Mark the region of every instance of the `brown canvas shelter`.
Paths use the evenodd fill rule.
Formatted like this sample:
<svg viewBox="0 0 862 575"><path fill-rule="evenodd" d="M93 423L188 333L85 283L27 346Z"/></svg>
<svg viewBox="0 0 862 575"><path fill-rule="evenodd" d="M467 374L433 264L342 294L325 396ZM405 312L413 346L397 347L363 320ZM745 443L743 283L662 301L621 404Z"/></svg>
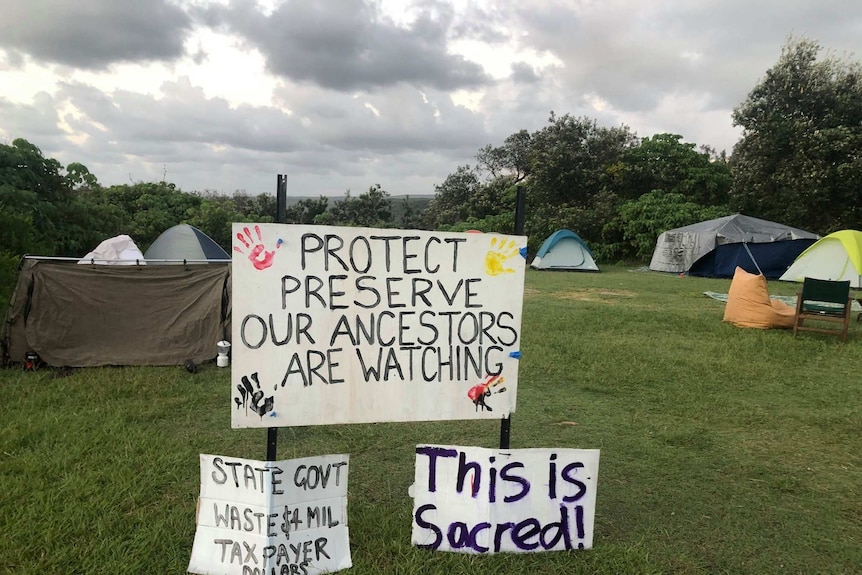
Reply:
<svg viewBox="0 0 862 575"><path fill-rule="evenodd" d="M107 266L26 257L23 262L0 336L0 346L4 362L22 362L27 352L36 352L47 365L77 367L113 365L181 365L188 359L197 363L214 358L217 354L216 343L230 336L230 263L205 264Z"/></svg>

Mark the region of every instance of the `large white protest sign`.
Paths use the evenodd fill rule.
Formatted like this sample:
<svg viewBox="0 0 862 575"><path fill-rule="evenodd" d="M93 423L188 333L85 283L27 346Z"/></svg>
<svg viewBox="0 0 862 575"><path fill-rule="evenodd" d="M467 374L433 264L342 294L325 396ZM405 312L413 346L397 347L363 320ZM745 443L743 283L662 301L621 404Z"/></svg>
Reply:
<svg viewBox="0 0 862 575"><path fill-rule="evenodd" d="M352 566L347 521L347 485L349 456L334 455L268 462L201 454L201 490L198 502L197 527L188 572L204 575L302 575L346 569Z"/></svg>
<svg viewBox="0 0 862 575"><path fill-rule="evenodd" d="M516 402L526 239L520 236L274 224L234 224L232 279L232 427L269 427L368 422L500 418L514 410Z"/></svg>
<svg viewBox="0 0 862 575"><path fill-rule="evenodd" d="M599 459L599 450L579 449L529 449L499 450L471 447L421 445L416 448L415 482L413 486L414 506L412 541L417 546L438 550L471 553L523 552L581 549L592 548Z"/></svg>

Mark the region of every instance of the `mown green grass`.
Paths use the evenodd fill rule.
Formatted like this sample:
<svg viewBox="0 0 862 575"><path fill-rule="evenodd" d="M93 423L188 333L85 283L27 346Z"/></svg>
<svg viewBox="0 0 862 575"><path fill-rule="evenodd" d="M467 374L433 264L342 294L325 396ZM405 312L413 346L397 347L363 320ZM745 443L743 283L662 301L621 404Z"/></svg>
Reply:
<svg viewBox="0 0 862 575"><path fill-rule="evenodd" d="M410 545L412 501L406 492L413 478L414 448L419 442L497 447L500 427L496 422L398 423L280 429L278 457L283 459L330 453L351 454L349 509L353 573L427 573L716 574L858 574L862 559L862 328L854 319L847 345L837 337L735 328L721 321L725 305L701 295L705 291L727 292L730 281L638 272L617 266L596 274L527 273L518 408L512 419L511 447L576 447L601 449L594 547L591 551L473 556L418 550ZM265 431L230 429L229 371L206 365L194 376L181 368L89 368L58 379L50 369L27 374L19 369L0 370L3 398L0 415L0 573L184 573L194 537L195 500L199 489L198 453L265 459ZM772 293L793 294L797 285L770 282Z"/></svg>

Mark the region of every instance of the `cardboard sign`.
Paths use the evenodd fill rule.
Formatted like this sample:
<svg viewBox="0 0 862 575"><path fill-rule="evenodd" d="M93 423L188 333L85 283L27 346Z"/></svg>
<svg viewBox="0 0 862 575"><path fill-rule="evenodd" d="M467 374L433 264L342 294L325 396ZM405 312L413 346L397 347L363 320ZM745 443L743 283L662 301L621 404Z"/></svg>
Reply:
<svg viewBox="0 0 862 575"><path fill-rule="evenodd" d="M347 485L349 456L331 455L273 462L268 462L201 454L201 490L198 502L197 527L188 572L204 575L299 575L340 570L352 567L347 520Z"/></svg>
<svg viewBox="0 0 862 575"><path fill-rule="evenodd" d="M232 427L268 427L369 422L501 418L514 410L516 402L526 239L518 236L274 224L234 224L232 279Z"/></svg>
<svg viewBox="0 0 862 575"><path fill-rule="evenodd" d="M415 482L413 486L414 506L412 541L414 545L437 550L469 553L528 552L592 548L599 458L599 450L571 449L536 449L496 450L472 447L421 445L416 448Z"/></svg>

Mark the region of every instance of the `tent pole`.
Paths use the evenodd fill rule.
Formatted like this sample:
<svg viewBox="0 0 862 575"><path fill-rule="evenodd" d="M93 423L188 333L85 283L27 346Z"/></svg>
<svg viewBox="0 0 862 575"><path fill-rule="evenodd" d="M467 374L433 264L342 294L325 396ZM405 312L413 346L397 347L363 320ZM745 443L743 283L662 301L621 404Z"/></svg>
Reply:
<svg viewBox="0 0 862 575"><path fill-rule="evenodd" d="M525 193L522 186L517 185L515 213L514 235L523 235L525 226ZM511 422L511 414L501 419L500 434L500 449L510 449Z"/></svg>
<svg viewBox="0 0 862 575"><path fill-rule="evenodd" d="M750 258L754 264L757 270L760 275L764 275L746 242L743 239L743 246Z"/></svg>
<svg viewBox="0 0 862 575"><path fill-rule="evenodd" d="M286 223L287 181L287 175L277 174L276 205L276 223ZM278 427L271 427L267 429L266 461L275 461L277 457Z"/></svg>

